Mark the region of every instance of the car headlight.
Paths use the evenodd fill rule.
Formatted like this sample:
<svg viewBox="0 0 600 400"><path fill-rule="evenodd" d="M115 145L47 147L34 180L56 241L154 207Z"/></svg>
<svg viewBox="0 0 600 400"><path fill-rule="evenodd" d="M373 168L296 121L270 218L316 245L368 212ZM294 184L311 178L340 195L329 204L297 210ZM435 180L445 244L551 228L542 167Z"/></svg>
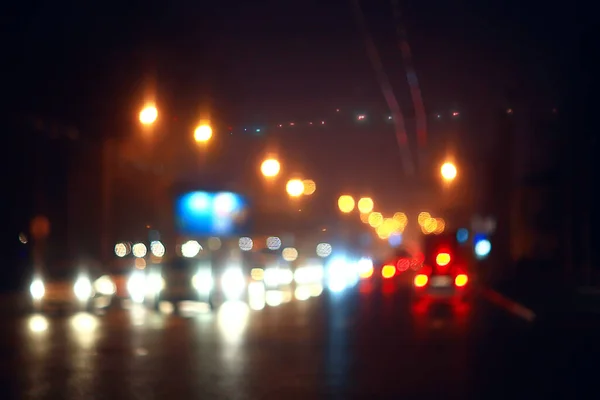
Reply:
<svg viewBox="0 0 600 400"><path fill-rule="evenodd" d="M210 269L201 269L192 277L192 285L199 293L203 294L207 294L211 292L213 288L213 281L212 274Z"/></svg>
<svg viewBox="0 0 600 400"><path fill-rule="evenodd" d="M225 297L230 300L239 299L242 295L245 289L246 283L245 277L243 272L241 268L230 268L225 270L222 276L222 287Z"/></svg>
<svg viewBox="0 0 600 400"><path fill-rule="evenodd" d="M105 275L98 278L94 283L94 289L98 294L109 296L115 294L116 290L116 287L112 280L109 276Z"/></svg>
<svg viewBox="0 0 600 400"><path fill-rule="evenodd" d="M143 303L145 296L146 282L146 278L143 272L137 271L132 274L127 283L127 288L131 298L134 302L139 303Z"/></svg>
<svg viewBox="0 0 600 400"><path fill-rule="evenodd" d="M93 292L93 288L89 278L84 276L80 276L76 281L74 285L74 293L77 298L81 301L85 301L92 297Z"/></svg>
<svg viewBox="0 0 600 400"><path fill-rule="evenodd" d="M35 278L32 282L29 289L30 289L30 293L33 299L36 300L40 300L44 297L45 293L45 287L43 281L39 278Z"/></svg>

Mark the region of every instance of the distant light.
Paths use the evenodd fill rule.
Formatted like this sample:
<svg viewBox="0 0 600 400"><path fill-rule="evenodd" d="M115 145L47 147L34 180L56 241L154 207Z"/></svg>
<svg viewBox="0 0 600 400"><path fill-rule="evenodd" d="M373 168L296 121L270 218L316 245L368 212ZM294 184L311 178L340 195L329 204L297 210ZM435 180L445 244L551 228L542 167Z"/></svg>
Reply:
<svg viewBox="0 0 600 400"><path fill-rule="evenodd" d="M491 245L490 241L486 239L483 239L477 242L476 242L474 250L477 257L480 258L484 258L488 256L491 250Z"/></svg>
<svg viewBox="0 0 600 400"><path fill-rule="evenodd" d="M253 242L251 238L249 237L241 237L238 242L239 248L243 251L248 251L252 250L253 246Z"/></svg>
<svg viewBox="0 0 600 400"><path fill-rule="evenodd" d="M455 111L453 113L452 111L452 116L454 117L458 117L460 115L459 112Z"/></svg>
<svg viewBox="0 0 600 400"><path fill-rule="evenodd" d="M317 256L324 258L329 256L332 252L332 246L328 243L319 243L316 247L316 252Z"/></svg>
<svg viewBox="0 0 600 400"><path fill-rule="evenodd" d="M321 124L324 125L325 123L325 121L321 121Z"/></svg>
<svg viewBox="0 0 600 400"><path fill-rule="evenodd" d="M280 124L277 126L281 128L283 125L284 124Z"/></svg>
<svg viewBox="0 0 600 400"><path fill-rule="evenodd" d="M299 179L293 179L289 180L286 186L286 190L289 196L294 197L298 197L302 195L303 195L305 189L303 181Z"/></svg>
<svg viewBox="0 0 600 400"><path fill-rule="evenodd" d="M338 108L337 107L336 112L340 112L340 109Z"/></svg>
<svg viewBox="0 0 600 400"><path fill-rule="evenodd" d="M392 116L388 116L388 120L392 120Z"/></svg>
<svg viewBox="0 0 600 400"><path fill-rule="evenodd" d="M278 237L268 237L266 240L266 245L269 250L278 250L281 246L282 243L280 238Z"/></svg>
<svg viewBox="0 0 600 400"><path fill-rule="evenodd" d="M282 250L282 257L285 261L292 262L296 260L298 256L298 252L295 248L291 247L289 247Z"/></svg>
<svg viewBox="0 0 600 400"><path fill-rule="evenodd" d="M271 178L276 176L279 174L281 167L279 161L273 158L269 158L271 159L264 160L262 164L261 165L261 171L263 175L263 176Z"/></svg>
<svg viewBox="0 0 600 400"><path fill-rule="evenodd" d="M212 138L213 131L210 125L206 124L202 124L195 129L194 134L194 140L199 143L203 143L208 141Z"/></svg>
<svg viewBox="0 0 600 400"><path fill-rule="evenodd" d="M146 246L142 243L137 243L133 246L132 251L133 255L138 258L142 258L146 256L147 252L147 250Z"/></svg>
<svg viewBox="0 0 600 400"><path fill-rule="evenodd" d="M468 229L464 228L461 228L457 230L457 235L456 233L457 241L460 243L464 243L468 240L469 236L469 232Z"/></svg>
<svg viewBox="0 0 600 400"><path fill-rule="evenodd" d="M151 244L150 249L152 254L156 257L163 257L165 254L166 250L164 245L159 241L152 241Z"/></svg>
<svg viewBox="0 0 600 400"><path fill-rule="evenodd" d="M197 241L193 240L189 240L181 246L181 252L183 256L184 257L188 258L192 258L196 256L202 249L202 247Z"/></svg>
<svg viewBox="0 0 600 400"><path fill-rule="evenodd" d="M436 118L441 119L442 115L440 114L436 114Z"/></svg>
<svg viewBox="0 0 600 400"><path fill-rule="evenodd" d="M365 120L366 118L366 116L364 115L360 115L356 118L359 120Z"/></svg>
<svg viewBox="0 0 600 400"><path fill-rule="evenodd" d="M294 122L290 122L290 126L294 126L296 124Z"/></svg>
<svg viewBox="0 0 600 400"><path fill-rule="evenodd" d="M313 125L313 122L309 122L309 125Z"/></svg>
<svg viewBox="0 0 600 400"><path fill-rule="evenodd" d="M401 246L403 237L401 233L392 233L389 237L388 241L390 245L390 246L395 247Z"/></svg>
<svg viewBox="0 0 600 400"><path fill-rule="evenodd" d="M508 108L506 112L507 112L507 114L511 115L513 114L513 110L512 108Z"/></svg>
<svg viewBox="0 0 600 400"><path fill-rule="evenodd" d="M128 251L127 246L123 243L116 243L114 251L116 256L119 257L124 257L127 255Z"/></svg>

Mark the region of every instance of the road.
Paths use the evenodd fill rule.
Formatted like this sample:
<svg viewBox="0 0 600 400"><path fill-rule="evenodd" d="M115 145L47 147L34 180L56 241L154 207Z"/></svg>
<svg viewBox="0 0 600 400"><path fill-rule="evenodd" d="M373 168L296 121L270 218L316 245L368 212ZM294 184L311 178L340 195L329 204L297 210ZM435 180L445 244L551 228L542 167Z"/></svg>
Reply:
<svg viewBox="0 0 600 400"><path fill-rule="evenodd" d="M598 398L592 391L595 357L592 352L598 336L597 321L562 317L540 319L529 322L478 295L464 306L451 308L411 305L407 293L401 289L361 288L339 293L324 292L305 301L294 300L278 306L267 306L262 310L251 310L245 303L225 303L218 312L190 311L180 316L133 309L112 309L101 315L79 314L23 315L3 314L0 342L2 398L74 399L399 399L532 398Z"/></svg>

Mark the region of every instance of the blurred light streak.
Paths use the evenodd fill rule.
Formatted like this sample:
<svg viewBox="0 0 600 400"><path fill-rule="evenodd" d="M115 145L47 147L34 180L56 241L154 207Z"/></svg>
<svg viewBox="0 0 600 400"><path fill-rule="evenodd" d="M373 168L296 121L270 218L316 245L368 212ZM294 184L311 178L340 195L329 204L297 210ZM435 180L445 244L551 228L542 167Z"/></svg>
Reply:
<svg viewBox="0 0 600 400"><path fill-rule="evenodd" d="M249 309L248 305L240 301L227 301L222 304L217 313L217 323L220 332L226 343L230 345L238 345L242 342L247 326L249 314Z"/></svg>
<svg viewBox="0 0 600 400"><path fill-rule="evenodd" d="M249 301L249 307L253 310L261 310L265 308L266 301L265 298L265 292L266 292L264 283L259 282L251 282L248 287Z"/></svg>

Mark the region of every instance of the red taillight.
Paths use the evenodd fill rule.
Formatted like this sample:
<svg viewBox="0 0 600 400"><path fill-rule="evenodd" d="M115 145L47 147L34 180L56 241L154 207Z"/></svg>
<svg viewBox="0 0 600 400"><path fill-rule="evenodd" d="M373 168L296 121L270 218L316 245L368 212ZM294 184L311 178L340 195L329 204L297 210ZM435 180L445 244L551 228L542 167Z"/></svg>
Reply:
<svg viewBox="0 0 600 400"><path fill-rule="evenodd" d="M427 284L428 280L428 276L424 274L419 274L415 276L414 281L414 285L417 287L423 287Z"/></svg>
<svg viewBox="0 0 600 400"><path fill-rule="evenodd" d="M450 263L451 259L451 258L450 254L445 252L440 252L442 253L438 253L435 260L437 265L442 267L447 265Z"/></svg>
<svg viewBox="0 0 600 400"><path fill-rule="evenodd" d="M402 272L403 272L409 269L410 265L410 260L406 258L402 258L398 260L397 265L397 269Z"/></svg>
<svg viewBox="0 0 600 400"><path fill-rule="evenodd" d="M468 276L465 274L458 274L455 278L455 285L458 287L464 287L468 282Z"/></svg>

